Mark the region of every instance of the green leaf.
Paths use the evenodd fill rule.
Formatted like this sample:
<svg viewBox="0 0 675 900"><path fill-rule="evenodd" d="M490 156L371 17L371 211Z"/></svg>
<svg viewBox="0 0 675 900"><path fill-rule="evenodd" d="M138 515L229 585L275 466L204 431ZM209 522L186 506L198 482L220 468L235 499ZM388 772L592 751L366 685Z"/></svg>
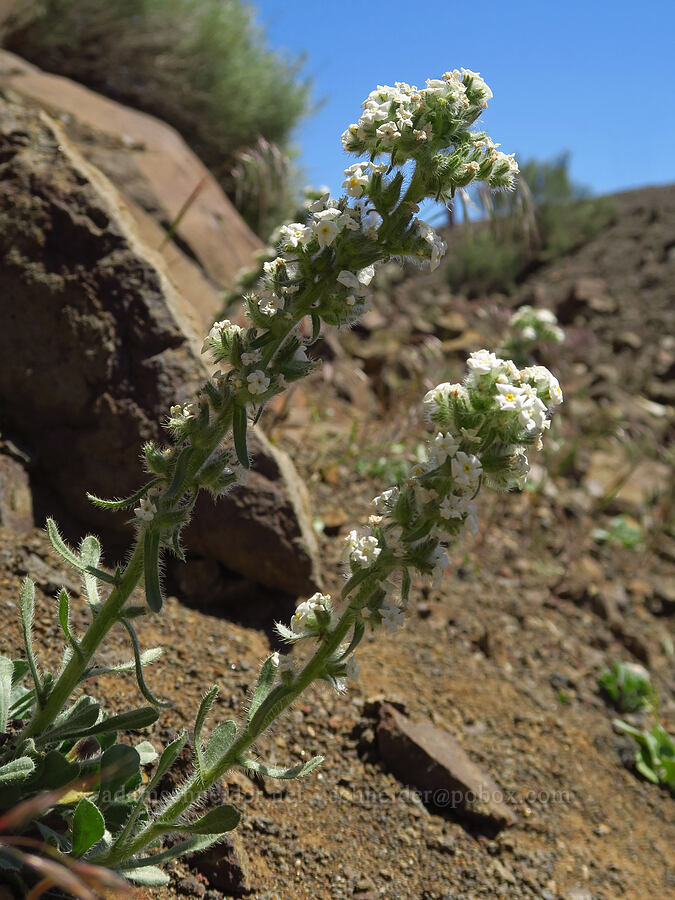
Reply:
<svg viewBox="0 0 675 900"><path fill-rule="evenodd" d="M16 685L24 676L29 670L29 666L26 660L23 659L13 660L12 686Z"/></svg>
<svg viewBox="0 0 675 900"><path fill-rule="evenodd" d="M170 879L168 875L160 869L151 865L141 868L124 870L122 873L125 878L137 884L145 886L164 886L168 884Z"/></svg>
<svg viewBox="0 0 675 900"><path fill-rule="evenodd" d="M143 666L150 662L154 662L161 654L161 649L149 650L142 654L140 650L140 645L134 628L130 621L123 617L122 622L128 633L131 639L134 656L135 673L139 689L146 700L156 706L165 708L173 706L171 701L162 701L153 694L147 685L144 677Z"/></svg>
<svg viewBox="0 0 675 900"><path fill-rule="evenodd" d="M321 327L321 320L319 314L315 312L311 313L312 328L312 332L311 336L310 345L315 343L318 339L320 335Z"/></svg>
<svg viewBox="0 0 675 900"><path fill-rule="evenodd" d="M247 428L247 413L245 407L235 406L233 413L233 436L237 457L242 467L248 470L250 467L250 461L248 451L246 434Z"/></svg>
<svg viewBox="0 0 675 900"><path fill-rule="evenodd" d="M204 752L203 761L207 770L211 770L215 765L219 763L228 751L233 742L237 732L236 721L229 720L218 724L209 737Z"/></svg>
<svg viewBox="0 0 675 900"><path fill-rule="evenodd" d="M304 763L288 768L272 766L268 766L253 760L247 759L242 760L241 764L244 768L257 774L284 780L301 778L315 770L323 761L325 757L317 756Z"/></svg>
<svg viewBox="0 0 675 900"><path fill-rule="evenodd" d="M341 661L350 656L362 640L365 630L365 622L361 621L355 623L352 638L347 648L337 659L337 661Z"/></svg>
<svg viewBox="0 0 675 900"><path fill-rule="evenodd" d="M35 764L30 757L21 757L11 761L0 767L0 786L4 786L8 784L26 779L35 770Z"/></svg>
<svg viewBox="0 0 675 900"><path fill-rule="evenodd" d="M61 627L69 644L78 655L81 655L81 649L78 642L71 633L69 620L70 610L70 605L69 596L65 588L62 587L58 595L59 611L59 619Z"/></svg>
<svg viewBox="0 0 675 900"><path fill-rule="evenodd" d="M203 754L201 744L201 732L206 718L215 700L219 690L217 685L213 685L204 696L200 704L195 722L193 739L198 771L203 781L204 775L204 765Z"/></svg>
<svg viewBox="0 0 675 900"><path fill-rule="evenodd" d="M96 607L101 603L100 599L96 577L92 575L90 570L96 570L99 564L101 555L101 547L100 543L96 537L92 535L87 535L82 540L80 546L80 555L84 565L83 578L86 596L90 606Z"/></svg>
<svg viewBox="0 0 675 900"><path fill-rule="evenodd" d="M79 802L74 813L72 828L73 835L72 842L72 855L77 858L81 856L103 837L105 830L105 824L103 816L95 804L84 796Z"/></svg>
<svg viewBox="0 0 675 900"><path fill-rule="evenodd" d="M116 500L105 500L87 492L87 498L96 506L103 509L112 510L121 510L129 507L137 502L151 489L162 480L159 478L155 478L127 498Z"/></svg>
<svg viewBox="0 0 675 900"><path fill-rule="evenodd" d="M271 690L277 675L277 666L274 665L274 654L270 654L264 662L261 668L260 673L248 712L247 721L250 722L253 716Z"/></svg>
<svg viewBox="0 0 675 900"><path fill-rule="evenodd" d="M12 679L14 670L14 666L11 660L5 657L0 657L0 733L6 732L7 728L11 700L12 686Z"/></svg>
<svg viewBox="0 0 675 900"><path fill-rule="evenodd" d="M286 700L294 691L282 684L273 688L254 715L251 719L250 726L252 734L260 734L277 716L284 709Z"/></svg>
<svg viewBox="0 0 675 900"><path fill-rule="evenodd" d="M185 479L193 453L192 446L186 446L180 452L177 457L175 464L171 483L164 494L165 498L172 499L178 496L183 492Z"/></svg>
<svg viewBox="0 0 675 900"><path fill-rule="evenodd" d="M151 610L156 613L161 610L163 603L159 575L159 533L154 531L146 531L144 539L144 568L146 599Z"/></svg>
<svg viewBox="0 0 675 900"><path fill-rule="evenodd" d="M199 852L204 850L221 840L222 836L219 834L199 835L180 842L166 850L148 857L133 859L119 867L124 877L128 877L125 865L129 867L129 871L138 871L143 868L175 859L188 853Z"/></svg>
<svg viewBox="0 0 675 900"><path fill-rule="evenodd" d="M37 767L30 780L30 789L44 791L56 790L75 780L80 775L80 764L69 762L59 750L52 750L45 754L39 762Z"/></svg>
<svg viewBox="0 0 675 900"><path fill-rule="evenodd" d="M43 685L37 669L32 642L32 624L34 616L34 605L35 591L34 584L31 579L25 578L21 593L20 602L23 634L27 660L35 686L38 703L42 707L43 697Z"/></svg>
<svg viewBox="0 0 675 900"><path fill-rule="evenodd" d="M116 744L105 751L101 760L101 779L98 797L100 802L108 804L114 801L118 792L123 794L127 782L140 772L140 757L135 748L125 744Z"/></svg>
<svg viewBox="0 0 675 900"><path fill-rule="evenodd" d="M46 524L46 528L49 540L53 547L65 561L78 570L83 570L84 566L79 557L70 549L61 536L54 520L48 517Z"/></svg>
<svg viewBox="0 0 675 900"><path fill-rule="evenodd" d="M89 728L97 722L100 711L100 704L88 695L83 695L74 704L59 715L51 727L37 737L37 742L42 745L67 739L83 737Z"/></svg>
<svg viewBox="0 0 675 900"><path fill-rule="evenodd" d="M85 670L80 680L85 681L93 677L113 673L122 673L134 670L136 663L135 658L121 663L108 666L95 666ZM161 657L162 653L162 648L152 648L140 653L140 662L142 667L153 663ZM154 703L156 701L149 701Z"/></svg>
<svg viewBox="0 0 675 900"><path fill-rule="evenodd" d="M219 835L232 830L238 825L240 818L240 813L234 806L224 805L211 810L194 822L186 823L178 823L170 827L170 831L178 831L189 832L196 835Z"/></svg>
<svg viewBox="0 0 675 900"><path fill-rule="evenodd" d="M142 766L149 765L159 757L153 745L148 741L143 741L138 744L135 747L140 757L140 762Z"/></svg>

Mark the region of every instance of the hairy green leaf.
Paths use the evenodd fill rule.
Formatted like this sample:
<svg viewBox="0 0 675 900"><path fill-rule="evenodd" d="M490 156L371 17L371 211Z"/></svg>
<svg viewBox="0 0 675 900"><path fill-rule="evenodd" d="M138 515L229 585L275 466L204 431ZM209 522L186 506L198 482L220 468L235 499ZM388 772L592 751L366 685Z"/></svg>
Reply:
<svg viewBox="0 0 675 900"><path fill-rule="evenodd" d="M126 784L140 772L140 757L135 748L125 744L116 744L105 751L101 760L101 777L99 793L99 801L108 804L115 800L118 793L124 795Z"/></svg>
<svg viewBox="0 0 675 900"><path fill-rule="evenodd" d="M195 722L193 739L198 771L202 780L204 776L204 766L203 753L201 743L201 732L207 716L215 700L219 690L217 685L213 685L204 696L200 704Z"/></svg>
<svg viewBox="0 0 675 900"><path fill-rule="evenodd" d="M241 764L244 768L257 774L275 778L288 780L303 777L315 770L323 761L325 757L317 756L308 761L289 768L270 766L248 759L241 760Z"/></svg>
<svg viewBox="0 0 675 900"><path fill-rule="evenodd" d="M244 407L235 406L233 413L233 436L237 458L242 467L246 469L250 469L250 461L248 451L246 434L247 430L247 413Z"/></svg>
<svg viewBox="0 0 675 900"><path fill-rule="evenodd" d="M72 855L77 858L81 856L103 837L105 830L105 824L103 816L95 804L84 796L78 803L74 813L72 827Z"/></svg>
<svg viewBox="0 0 675 900"><path fill-rule="evenodd" d="M6 732L9 715L12 689L12 679L14 668L12 661L8 658L4 657L0 657L0 733Z"/></svg>
<svg viewBox="0 0 675 900"><path fill-rule="evenodd" d="M237 733L236 721L230 720L218 724L209 737L205 747L203 760L207 770L212 769L214 765L220 762L231 746Z"/></svg>
<svg viewBox="0 0 675 900"><path fill-rule="evenodd" d="M271 654L263 663L250 705L248 713L248 721L250 722L253 716L271 690L277 675L277 667L274 663L274 654Z"/></svg>
<svg viewBox="0 0 675 900"><path fill-rule="evenodd" d="M135 673L139 689L146 700L156 706L161 707L169 707L173 704L169 701L162 701L153 694L147 685L144 677L143 666L150 662L154 662L161 654L161 649L157 648L141 653L138 638L131 622L125 618L121 620L131 639L134 656Z"/></svg>
<svg viewBox="0 0 675 900"><path fill-rule="evenodd" d="M133 882L140 885L153 887L156 886L164 886L168 884L170 879L168 875L160 869L151 865L140 868L123 870L124 877Z"/></svg>
<svg viewBox="0 0 675 900"><path fill-rule="evenodd" d="M61 627L69 644L77 654L81 654L81 650L78 642L71 633L70 626L70 603L69 596L65 588L62 587L58 595L59 611L59 619Z"/></svg>
<svg viewBox="0 0 675 900"><path fill-rule="evenodd" d="M159 577L159 533L154 531L146 531L144 539L144 568L146 599L151 610L157 613L162 609L163 601Z"/></svg>
<svg viewBox="0 0 675 900"><path fill-rule="evenodd" d="M180 832L189 832L196 835L218 835L233 830L240 821L240 813L234 806L224 805L211 810L194 822L184 823L177 823L167 827L169 831Z"/></svg>
<svg viewBox="0 0 675 900"><path fill-rule="evenodd" d="M23 634L27 660L35 686L36 694L40 707L44 700L43 690L43 684L38 671L32 643L32 624L34 616L34 607L35 591L34 584L31 579L25 578L21 593L20 602Z"/></svg>
<svg viewBox="0 0 675 900"><path fill-rule="evenodd" d="M30 757L21 757L11 761L0 767L0 786L2 786L26 779L35 770L35 764Z"/></svg>
<svg viewBox="0 0 675 900"><path fill-rule="evenodd" d="M96 506L103 509L112 510L121 510L129 507L140 500L146 493L162 480L159 478L155 478L127 498L116 500L105 500L87 492L87 498Z"/></svg>
<svg viewBox="0 0 675 900"><path fill-rule="evenodd" d="M78 738L86 734L88 729L97 722L100 711L100 704L88 695L83 695L73 705L62 712L54 722L52 726L37 737L38 743L42 745L72 738Z"/></svg>

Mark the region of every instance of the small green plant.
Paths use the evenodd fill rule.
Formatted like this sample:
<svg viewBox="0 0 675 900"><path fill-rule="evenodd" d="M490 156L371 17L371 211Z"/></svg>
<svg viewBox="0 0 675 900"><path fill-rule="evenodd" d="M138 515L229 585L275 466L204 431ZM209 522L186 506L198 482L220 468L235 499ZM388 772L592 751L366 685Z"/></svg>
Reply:
<svg viewBox="0 0 675 900"><path fill-rule="evenodd" d="M635 766L638 772L651 783L665 785L675 795L675 741L666 731L660 723L656 722L648 729L640 729L620 720L615 720L614 725L617 729L631 736L638 745L635 756Z"/></svg>
<svg viewBox="0 0 675 900"><path fill-rule="evenodd" d="M618 719L613 720L613 724L616 729L632 737L636 743L635 764L637 771L652 783L666 785L675 795L675 742L658 720L658 695L653 687L648 671L641 665L616 661L599 675L598 684L620 711L633 713L645 711L651 719L650 726L641 728Z"/></svg>
<svg viewBox="0 0 675 900"><path fill-rule="evenodd" d="M110 512L133 510L134 539L124 566L105 567L99 540L87 535L76 550L66 545L52 519L46 528L53 547L81 579L90 623L81 635L74 628L68 591L60 589L53 611L63 635L63 659L54 673L41 664L33 645L34 585L27 577L19 600L25 658L0 660L0 810L67 785L73 787L49 805L49 821L40 803L27 826L50 843L61 860L105 867L144 886L167 884L164 864L182 855L210 847L236 826L241 815L230 803L205 810L206 793L233 768L278 779L308 776L322 761L319 756L292 767L272 765L257 759L255 742L311 684L321 679L340 691L358 670L354 654L367 629L395 629L404 621L414 571L440 580L448 564L447 549L466 527L477 530L476 495L483 486L502 491L523 487L529 469L528 450L538 448L563 395L555 377L541 365L523 368L484 349L470 354L463 384L440 383L424 397L424 415L433 432L405 480L374 498L375 513L363 529L353 529L345 540L349 574L338 599L319 593L300 603L289 624L277 623L277 632L294 652L270 654L261 666L254 690L242 717L212 724L208 721L219 689L214 685L205 692L190 735L192 769L169 797L158 797L159 783L189 743L186 730L158 754L147 741L131 744L125 734L152 726L166 702L152 693L145 669L160 658L158 649L142 651L134 626L139 618L161 613L164 600L160 575L161 555L169 551L184 560L180 537L202 489L217 497L245 482L250 463L247 439L249 423L259 419L267 402L316 368L306 351L319 337L322 325L349 325L366 309L375 266L396 257L426 260L436 269L446 246L432 228L415 217L425 197L447 198L477 178L492 187L510 187L518 167L481 132L470 131L492 93L478 74L462 69L432 80L421 91L406 84L376 88L365 101L361 118L342 135L346 151L369 157L345 169L347 195L335 202L326 194L312 203L304 220L281 228L276 257L264 264L262 280L246 298L247 323L243 327L226 320L214 323L202 350L222 366L191 401L172 405L166 424L170 440L163 448L149 442L142 448L148 479L132 496L117 500L89 499ZM110 716L82 687L98 675L132 671L146 705ZM97 655L111 628L122 626L129 639L131 659L118 665L104 664ZM142 601L133 593L140 585L145 590ZM155 766L146 779L142 769Z"/></svg>
<svg viewBox="0 0 675 900"><path fill-rule="evenodd" d="M651 706L655 696L648 671L642 666L637 664L614 661L609 668L603 670L598 678L599 685L620 712L633 712Z"/></svg>
<svg viewBox="0 0 675 900"><path fill-rule="evenodd" d="M644 537L643 530L639 523L631 517L624 514L619 514L610 521L608 528L597 528L592 531L592 538L599 543L617 544L627 549L635 549L642 545Z"/></svg>

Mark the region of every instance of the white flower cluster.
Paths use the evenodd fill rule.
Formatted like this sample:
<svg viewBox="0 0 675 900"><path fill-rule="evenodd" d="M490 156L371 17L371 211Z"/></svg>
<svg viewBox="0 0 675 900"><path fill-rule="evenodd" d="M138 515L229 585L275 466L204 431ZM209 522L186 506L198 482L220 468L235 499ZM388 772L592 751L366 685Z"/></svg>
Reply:
<svg viewBox="0 0 675 900"><path fill-rule="evenodd" d="M510 318L508 325L508 335L504 345L505 352L521 356L529 351L537 344L544 341L561 344L565 341L565 332L559 325L555 314L547 309L539 309L526 305L516 310Z"/></svg>
<svg viewBox="0 0 675 900"><path fill-rule="evenodd" d="M445 149L459 137L468 135L467 129L487 105L493 94L480 75L467 69L447 71L440 79L427 79L425 88L419 89L404 82L396 82L394 86L380 85L364 100L359 121L349 126L342 136L343 149L360 155L367 153L373 158L382 153L389 153L398 163L426 151L428 145L434 150ZM463 186L478 176L495 182L495 186L510 187L519 170L513 156L498 151L497 145L484 135L474 135L472 142L475 153L465 160L455 174ZM354 164L343 185L352 196L361 196L366 183L365 164Z"/></svg>
<svg viewBox="0 0 675 900"><path fill-rule="evenodd" d="M291 619L291 629L294 634L298 636L309 636L317 633L319 625L317 617L317 612L330 614L331 604L331 600L330 596L317 592L313 596L299 604L294 615Z"/></svg>
<svg viewBox="0 0 675 900"><path fill-rule="evenodd" d="M362 536L354 529L348 535L345 541L349 554L350 560L358 565L367 566L376 560L380 554L381 550L378 545L377 537L371 536Z"/></svg>

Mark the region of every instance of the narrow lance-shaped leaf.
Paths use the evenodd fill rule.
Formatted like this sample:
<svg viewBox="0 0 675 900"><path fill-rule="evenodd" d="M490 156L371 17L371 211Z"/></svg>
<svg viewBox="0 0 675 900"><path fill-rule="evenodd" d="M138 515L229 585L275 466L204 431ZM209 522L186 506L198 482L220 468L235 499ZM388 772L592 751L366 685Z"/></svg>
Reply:
<svg viewBox="0 0 675 900"><path fill-rule="evenodd" d="M341 661L347 658L356 648L362 640L365 630L365 623L362 621L358 621L354 626L353 634L350 643L344 652L339 657L337 661Z"/></svg>
<svg viewBox="0 0 675 900"><path fill-rule="evenodd" d="M129 507L136 503L151 489L162 480L159 478L155 478L127 498L116 500L108 500L100 498L87 492L87 498L96 506L103 509L114 510L121 510Z"/></svg>
<svg viewBox="0 0 675 900"><path fill-rule="evenodd" d="M90 678L112 673L121 673L133 671L135 667L135 660L131 659L122 663L105 666L93 666L85 670L80 680L85 681ZM140 654L140 660L143 666L149 665L158 660L162 654L162 648L152 648ZM154 699L149 701L155 703Z"/></svg>
<svg viewBox="0 0 675 900"><path fill-rule="evenodd" d="M72 854L75 858L81 856L103 837L105 826L103 816L95 804L84 796L79 802L75 810L72 827Z"/></svg>
<svg viewBox="0 0 675 900"><path fill-rule="evenodd" d="M126 878L139 885L152 887L157 886L166 886L169 882L169 876L157 867L149 864L145 867L126 870L123 873Z"/></svg>
<svg viewBox="0 0 675 900"><path fill-rule="evenodd" d="M73 705L62 712L56 719L51 727L39 735L37 741L41 744L51 743L63 740L70 737L78 737L84 734L86 730L97 722L100 711L100 704L88 695L82 695Z"/></svg>
<svg viewBox="0 0 675 900"><path fill-rule="evenodd" d="M194 746L198 771L203 782L205 773L203 754L201 743L201 731L207 716L215 700L218 693L218 685L213 685L206 693L201 702L197 715L194 728Z"/></svg>
<svg viewBox="0 0 675 900"><path fill-rule="evenodd" d="M247 430L247 413L245 407L235 406L233 413L233 439L238 460L244 469L250 469L250 461L248 451L246 434Z"/></svg>
<svg viewBox="0 0 675 900"><path fill-rule="evenodd" d="M252 733L259 734L266 729L270 722L274 720L284 708L286 699L294 692L291 689L282 684L275 686L263 701L249 723Z"/></svg>
<svg viewBox="0 0 675 900"><path fill-rule="evenodd" d="M206 769L210 770L221 761L229 750L233 742L237 732L237 728L236 724L232 719L218 724L209 737L204 752L204 764Z"/></svg>
<svg viewBox="0 0 675 900"><path fill-rule="evenodd" d="M23 634L27 660L35 686L37 700L39 705L43 706L43 685L37 669L32 642L32 625L34 614L34 600L35 594L34 583L27 577L23 585L20 601Z"/></svg>
<svg viewBox="0 0 675 900"><path fill-rule="evenodd" d="M151 610L156 613L161 611L163 602L159 577L159 533L152 531L146 531L144 539L144 568L146 599Z"/></svg>
<svg viewBox="0 0 675 900"><path fill-rule="evenodd" d="M79 644L72 634L70 628L70 607L69 596L65 588L61 588L58 596L59 610L59 619L61 627L68 642L75 652L79 655L81 651Z"/></svg>
<svg viewBox="0 0 675 900"><path fill-rule="evenodd" d="M247 770L262 775L279 779L289 780L303 777L315 770L323 761L325 757L317 756L306 762L288 768L273 766L269 766L250 759L243 759L240 764Z"/></svg>
<svg viewBox="0 0 675 900"><path fill-rule="evenodd" d="M61 741L75 737L86 737L113 732L121 731L136 730L148 727L156 722L159 717L159 711L152 706L129 711L118 715L109 716L86 728L67 732L64 727L60 736Z"/></svg>
<svg viewBox="0 0 675 900"><path fill-rule="evenodd" d="M101 603L98 591L97 578L92 574L92 570L97 570L100 561L101 553L101 547L100 543L96 537L92 535L87 535L82 541L80 545L80 554L85 567L83 578L86 596L90 606L96 607Z"/></svg>
<svg viewBox="0 0 675 900"><path fill-rule="evenodd" d="M239 822L240 814L236 808L230 805L223 805L206 813L204 816L193 822L166 825L167 830L173 832L187 832L197 835L218 835L233 830Z"/></svg>
<svg viewBox="0 0 675 900"><path fill-rule="evenodd" d="M9 715L12 687L12 679L14 668L12 661L5 657L0 657L0 733L6 732Z"/></svg>
<svg viewBox="0 0 675 900"><path fill-rule="evenodd" d="M258 680L249 707L247 720L250 722L255 713L269 693L274 683L277 673L277 667L274 663L275 656L272 653L264 662L261 668Z"/></svg>
<svg viewBox="0 0 675 900"><path fill-rule="evenodd" d="M168 708L173 704L169 701L163 701L156 697L148 687L144 677L143 666L157 659L161 654L161 649L149 650L142 654L140 650L140 645L133 625L125 618L121 620L131 639L134 656L135 673L139 689L146 700L156 706Z"/></svg>
<svg viewBox="0 0 675 900"><path fill-rule="evenodd" d="M221 840L221 834L210 834L208 835L198 835L185 841L181 841L168 849L148 857L132 859L121 865L120 869L125 876L131 878L131 873L140 872L145 868L152 867L156 864L170 861L191 852L201 852Z"/></svg>
<svg viewBox="0 0 675 900"><path fill-rule="evenodd" d="M170 499L180 495L184 488L184 482L193 452L191 446L186 446L179 453L174 467L172 480L164 495L166 498Z"/></svg>

